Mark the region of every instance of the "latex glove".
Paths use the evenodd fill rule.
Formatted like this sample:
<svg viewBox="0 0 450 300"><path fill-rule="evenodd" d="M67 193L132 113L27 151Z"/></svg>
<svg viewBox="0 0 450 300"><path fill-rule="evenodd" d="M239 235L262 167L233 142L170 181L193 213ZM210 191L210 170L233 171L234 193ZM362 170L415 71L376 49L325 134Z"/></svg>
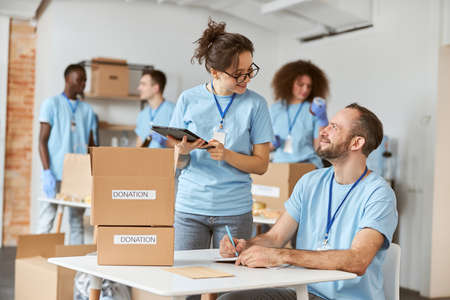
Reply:
<svg viewBox="0 0 450 300"><path fill-rule="evenodd" d="M56 194L56 190L55 189L56 185L56 181L55 177L50 169L46 169L48 170L43 170L42 174L43 186L44 193L47 198L55 198Z"/></svg>
<svg viewBox="0 0 450 300"><path fill-rule="evenodd" d="M163 136L155 132L154 131L151 135L152 140L153 140L157 142L162 146L165 146L166 145L166 141L167 139Z"/></svg>
<svg viewBox="0 0 450 300"><path fill-rule="evenodd" d="M274 150L278 149L281 145L282 142L280 137L279 135L275 135L273 140L272 141L272 145L274 149Z"/></svg>
<svg viewBox="0 0 450 300"><path fill-rule="evenodd" d="M311 113L317 117L319 121L319 126L323 127L328 125L328 120L326 110L326 104L325 100L319 97L315 97L310 107Z"/></svg>

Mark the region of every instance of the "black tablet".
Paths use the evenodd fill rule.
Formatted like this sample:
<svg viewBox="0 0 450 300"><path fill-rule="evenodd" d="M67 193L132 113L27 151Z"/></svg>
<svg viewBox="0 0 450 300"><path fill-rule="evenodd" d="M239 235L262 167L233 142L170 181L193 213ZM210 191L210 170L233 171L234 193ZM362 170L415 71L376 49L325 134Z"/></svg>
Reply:
<svg viewBox="0 0 450 300"><path fill-rule="evenodd" d="M181 141L184 135L185 137L186 135L188 143L189 142L194 142L198 139L202 138L198 136L187 129L181 128L170 127L162 126L154 126L156 125L152 126L152 130L166 137L170 136L176 139ZM211 145L210 147L205 148L203 149L208 149L212 147ZM205 145L209 144L205 140Z"/></svg>

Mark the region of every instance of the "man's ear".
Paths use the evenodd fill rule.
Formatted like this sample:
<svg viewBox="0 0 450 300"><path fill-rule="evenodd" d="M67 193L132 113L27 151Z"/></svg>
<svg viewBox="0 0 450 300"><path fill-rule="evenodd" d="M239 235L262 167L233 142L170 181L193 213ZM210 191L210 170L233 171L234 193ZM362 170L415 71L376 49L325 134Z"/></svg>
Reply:
<svg viewBox="0 0 450 300"><path fill-rule="evenodd" d="M357 151L361 149L362 149L365 144L365 138L360 136L355 136L354 138L353 136L350 146L350 150L353 151Z"/></svg>

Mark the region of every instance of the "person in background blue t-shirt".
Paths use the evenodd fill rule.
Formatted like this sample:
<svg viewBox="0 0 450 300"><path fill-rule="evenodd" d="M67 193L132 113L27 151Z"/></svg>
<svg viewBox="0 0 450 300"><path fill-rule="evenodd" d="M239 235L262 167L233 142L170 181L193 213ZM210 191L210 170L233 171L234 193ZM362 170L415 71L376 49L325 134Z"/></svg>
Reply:
<svg viewBox="0 0 450 300"><path fill-rule="evenodd" d="M166 145L168 139L151 130L153 125L168 126L174 109L174 104L163 97L163 93L166 85L166 75L161 71L152 69L150 70L144 70L141 77L138 88L141 100L145 100L149 103L138 115L135 131L137 138L136 146L140 147L147 138L151 139L148 148L164 148L171 145Z"/></svg>
<svg viewBox="0 0 450 300"><path fill-rule="evenodd" d="M54 198L59 189L62 178L64 155L68 153L75 153L86 154L88 146L94 146L94 133L97 127L97 119L91 106L87 103L78 99L78 95L83 98L86 80L86 72L83 66L79 64L71 64L64 71L65 85L64 92L53 97L46 99L41 106L39 118L40 125L39 142L39 151L43 169L42 176L43 192L47 198ZM81 208L69 207L70 239L70 244L84 244L84 237L83 216L85 209ZM41 202L38 226L38 233L48 233L52 229L54 220L56 215L57 205L46 202Z"/></svg>
<svg viewBox="0 0 450 300"><path fill-rule="evenodd" d="M367 168L366 163L367 156L381 143L383 136L383 128L381 122L371 111L355 103L336 113L328 126L321 130L319 137L318 155L331 162L332 167L313 171L303 176L298 182L285 206L286 211L270 231L249 240L235 239L236 249L225 234L222 240L220 251L223 257L233 257L238 250L239 256L236 263L250 267L269 267L287 264L316 269L339 270L356 273L357 279L309 284L308 289L312 299L335 299L356 300L365 299L380 300L385 299L383 287L383 263L398 221L395 194L385 180ZM271 299L297 299L295 290L278 288L231 293L226 295L219 300L242 299L261 299L257 296L263 294ZM298 229L296 249L283 248Z"/></svg>
<svg viewBox="0 0 450 300"><path fill-rule="evenodd" d="M244 238L250 238L252 229L252 202L250 173L262 174L266 172L269 160L269 144L273 137L271 122L266 100L254 91L249 90L247 86L251 79L255 77L259 68L253 61L253 44L249 39L239 33L229 33L225 31L225 23L219 23L209 20L208 27L197 42L198 46L193 57L201 64L204 60L207 71L213 76L211 82L194 87L183 92L177 102L170 126L188 129L200 137L197 141L190 143L185 138L181 142L169 137L175 144L175 152L178 153L177 168L182 169L178 181L175 209L175 249L180 250L210 248L212 238L214 248L218 248L220 240L225 232L225 225L228 225L233 235ZM205 141L213 147L205 150Z"/></svg>
<svg viewBox="0 0 450 300"><path fill-rule="evenodd" d="M308 61L302 60L298 60L286 64L277 71L272 81L276 102L271 106L270 110L271 118L274 130L274 139L271 146L272 154L272 161L278 163L288 163L307 162L312 163L318 168L323 167L322 161L315 152L315 146L317 143L319 129L328 125L325 100L329 92L329 83L326 75L319 67Z"/></svg>

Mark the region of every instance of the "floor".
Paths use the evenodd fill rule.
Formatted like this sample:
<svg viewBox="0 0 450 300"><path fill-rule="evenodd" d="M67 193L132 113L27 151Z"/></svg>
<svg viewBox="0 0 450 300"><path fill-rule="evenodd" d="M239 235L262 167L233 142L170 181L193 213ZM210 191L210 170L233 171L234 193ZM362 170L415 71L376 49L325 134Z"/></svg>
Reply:
<svg viewBox="0 0 450 300"><path fill-rule="evenodd" d="M16 247L5 247L0 249L0 300L13 300L14 288L14 262L16 251ZM418 293L402 289L400 295L400 300L425 300L428 298L424 298L418 295ZM438 298L441 300L450 300L450 298Z"/></svg>

